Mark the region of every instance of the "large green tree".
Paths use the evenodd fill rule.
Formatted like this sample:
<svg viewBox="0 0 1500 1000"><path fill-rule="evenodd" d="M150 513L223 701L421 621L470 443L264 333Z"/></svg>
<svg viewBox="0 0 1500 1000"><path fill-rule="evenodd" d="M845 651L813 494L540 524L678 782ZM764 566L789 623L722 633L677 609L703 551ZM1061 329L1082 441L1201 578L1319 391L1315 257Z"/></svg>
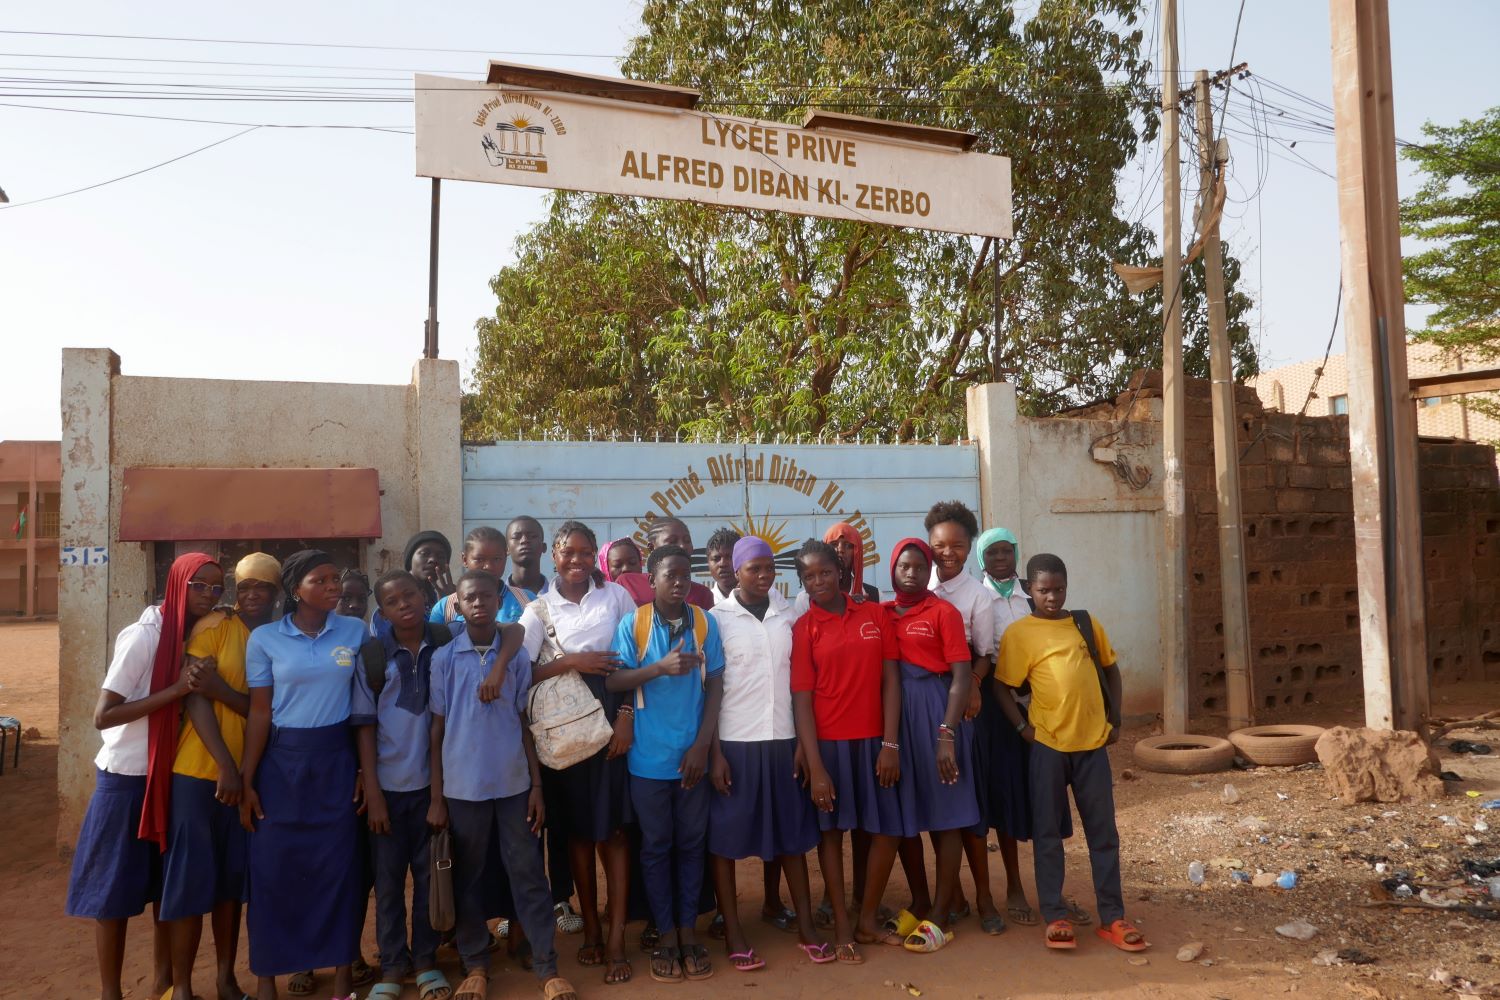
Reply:
<svg viewBox="0 0 1500 1000"><path fill-rule="evenodd" d="M812 106L966 130L1012 161L1015 240L1001 241L682 203L563 193L553 195L548 216L519 238L516 261L493 278L497 313L478 322L480 346L465 414L469 436L592 431L709 438L786 435L909 440L962 434L964 387L993 379L1015 382L1026 410L1045 413L1119 392L1132 369L1160 364L1160 296L1130 297L1109 265L1153 263L1149 230L1121 216L1117 175L1156 130L1154 78L1141 57L1140 0L1045 0L1023 21L1012 2L981 0L648 0L622 71L630 77L696 87L705 110L791 122ZM1201 281L1184 284L1190 370L1205 374ZM1236 291L1228 302L1241 375L1256 371L1244 318L1250 302ZM995 255L999 257L999 308L993 295Z"/></svg>
<svg viewBox="0 0 1500 1000"><path fill-rule="evenodd" d="M1421 189L1401 204L1403 234L1423 241L1425 248L1403 259L1407 298L1437 307L1416 338L1464 354L1468 359L1491 361L1500 357L1500 107L1494 107L1477 120L1462 120L1452 128L1428 123L1422 128L1428 143L1407 145L1402 156L1416 164L1425 176Z"/></svg>

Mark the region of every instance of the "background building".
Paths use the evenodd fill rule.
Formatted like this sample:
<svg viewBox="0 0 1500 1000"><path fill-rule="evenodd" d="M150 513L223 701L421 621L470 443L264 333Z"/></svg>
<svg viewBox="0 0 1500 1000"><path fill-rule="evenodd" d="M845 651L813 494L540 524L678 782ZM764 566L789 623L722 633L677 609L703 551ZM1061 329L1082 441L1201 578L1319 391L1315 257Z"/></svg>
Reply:
<svg viewBox="0 0 1500 1000"><path fill-rule="evenodd" d="M60 445L58 441L0 441L0 618L15 616L28 617L57 615L59 551Z"/></svg>

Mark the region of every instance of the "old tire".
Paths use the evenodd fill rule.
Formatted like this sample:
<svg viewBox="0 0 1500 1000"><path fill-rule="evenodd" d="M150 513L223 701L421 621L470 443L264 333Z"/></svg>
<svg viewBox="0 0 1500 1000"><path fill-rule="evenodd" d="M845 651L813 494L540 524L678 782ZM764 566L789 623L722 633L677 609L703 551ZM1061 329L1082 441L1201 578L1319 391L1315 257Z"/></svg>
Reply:
<svg viewBox="0 0 1500 1000"><path fill-rule="evenodd" d="M1136 743L1133 749L1135 762L1143 769L1160 773L1179 774L1198 774L1224 771L1231 767L1236 750L1229 741L1217 737L1179 734L1149 737Z"/></svg>
<svg viewBox="0 0 1500 1000"><path fill-rule="evenodd" d="M1252 727L1231 732L1228 738L1243 758L1251 763L1262 766L1296 766L1317 760L1315 744L1325 730L1321 727L1308 725L1269 725Z"/></svg>

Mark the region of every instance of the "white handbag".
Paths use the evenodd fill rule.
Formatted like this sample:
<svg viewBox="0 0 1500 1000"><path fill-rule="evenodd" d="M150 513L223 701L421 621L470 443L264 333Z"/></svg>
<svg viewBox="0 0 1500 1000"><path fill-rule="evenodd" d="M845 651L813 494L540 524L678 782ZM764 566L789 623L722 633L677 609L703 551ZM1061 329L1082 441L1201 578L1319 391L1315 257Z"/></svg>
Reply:
<svg viewBox="0 0 1500 1000"><path fill-rule="evenodd" d="M571 670L533 685L528 697L529 726L540 763L555 770L563 770L590 758L610 742L614 733L601 703L578 672ZM546 601L538 599L529 605L545 627L545 637L535 665L539 668L565 654L556 633Z"/></svg>

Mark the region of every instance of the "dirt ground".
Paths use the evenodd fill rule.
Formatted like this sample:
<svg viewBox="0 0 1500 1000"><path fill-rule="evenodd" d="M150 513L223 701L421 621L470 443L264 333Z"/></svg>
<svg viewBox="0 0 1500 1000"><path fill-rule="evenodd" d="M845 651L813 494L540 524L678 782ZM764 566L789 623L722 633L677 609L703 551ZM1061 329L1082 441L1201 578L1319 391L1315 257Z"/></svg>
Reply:
<svg viewBox="0 0 1500 1000"><path fill-rule="evenodd" d="M890 947L867 946L864 966L812 966L794 946L794 938L751 920L752 940L769 964L757 974L736 974L716 947L714 979L666 988L650 981L644 956L636 956L634 984L606 989L599 969L581 969L573 957L579 938L558 938L561 966L584 996L689 997L723 992L764 1000L825 996L904 997L909 983L925 997L980 998L1128 997L1209 1000L1264 1000L1269 996L1389 998L1490 995L1485 987L1500 981L1500 924L1460 911L1371 907L1380 880L1404 871L1437 899L1461 894L1459 860L1500 858L1500 811L1484 811L1479 803L1500 796L1500 757L1444 756L1444 766L1465 778L1443 801L1345 807L1330 799L1321 772L1266 768L1193 778L1148 774L1132 764L1129 747L1147 731L1128 731L1114 752L1126 906L1155 946L1142 956L1126 956L1086 933L1074 954L1047 952L1039 928L1012 927L1000 937L986 937L972 918L958 924L956 942L936 956L914 956ZM0 997L97 997L92 929L62 914L69 869L55 847L57 734L56 627L51 624L0 624L0 714L16 716L42 734L24 745L20 767L0 776ZM1500 706L1500 690L1491 685L1437 689L1435 715L1455 717ZM150 924L141 918L132 925L125 973L129 997L150 995ZM532 978L500 957L496 963L489 996L538 996ZM1300 879L1292 891L1235 883L1230 863L1247 873L1295 871ZM1088 903L1088 872L1081 843L1070 843L1069 892ZM758 867L746 864L740 876L742 914L752 919L760 904ZM1319 929L1311 941L1288 940L1274 928L1300 918ZM1356 712L1309 709L1308 722L1360 724ZM211 944L204 942L195 984L212 997ZM1339 950L1372 964L1319 964L1319 954ZM1179 962L1175 953L1190 940L1205 943L1199 961ZM1203 886L1190 885L1186 868L1195 859L1209 867ZM886 899L896 903L906 891L898 870ZM1022 868L1032 901L1029 852L1022 846ZM991 854L997 896L1003 884L998 854ZM242 942L240 984L252 985ZM1456 977L1446 986L1429 978L1438 968ZM1234 784L1239 801L1225 804L1224 785ZM363 951L373 958L372 918ZM318 996L330 996L331 983L322 977ZM1500 732L1473 736L1499 745Z"/></svg>

